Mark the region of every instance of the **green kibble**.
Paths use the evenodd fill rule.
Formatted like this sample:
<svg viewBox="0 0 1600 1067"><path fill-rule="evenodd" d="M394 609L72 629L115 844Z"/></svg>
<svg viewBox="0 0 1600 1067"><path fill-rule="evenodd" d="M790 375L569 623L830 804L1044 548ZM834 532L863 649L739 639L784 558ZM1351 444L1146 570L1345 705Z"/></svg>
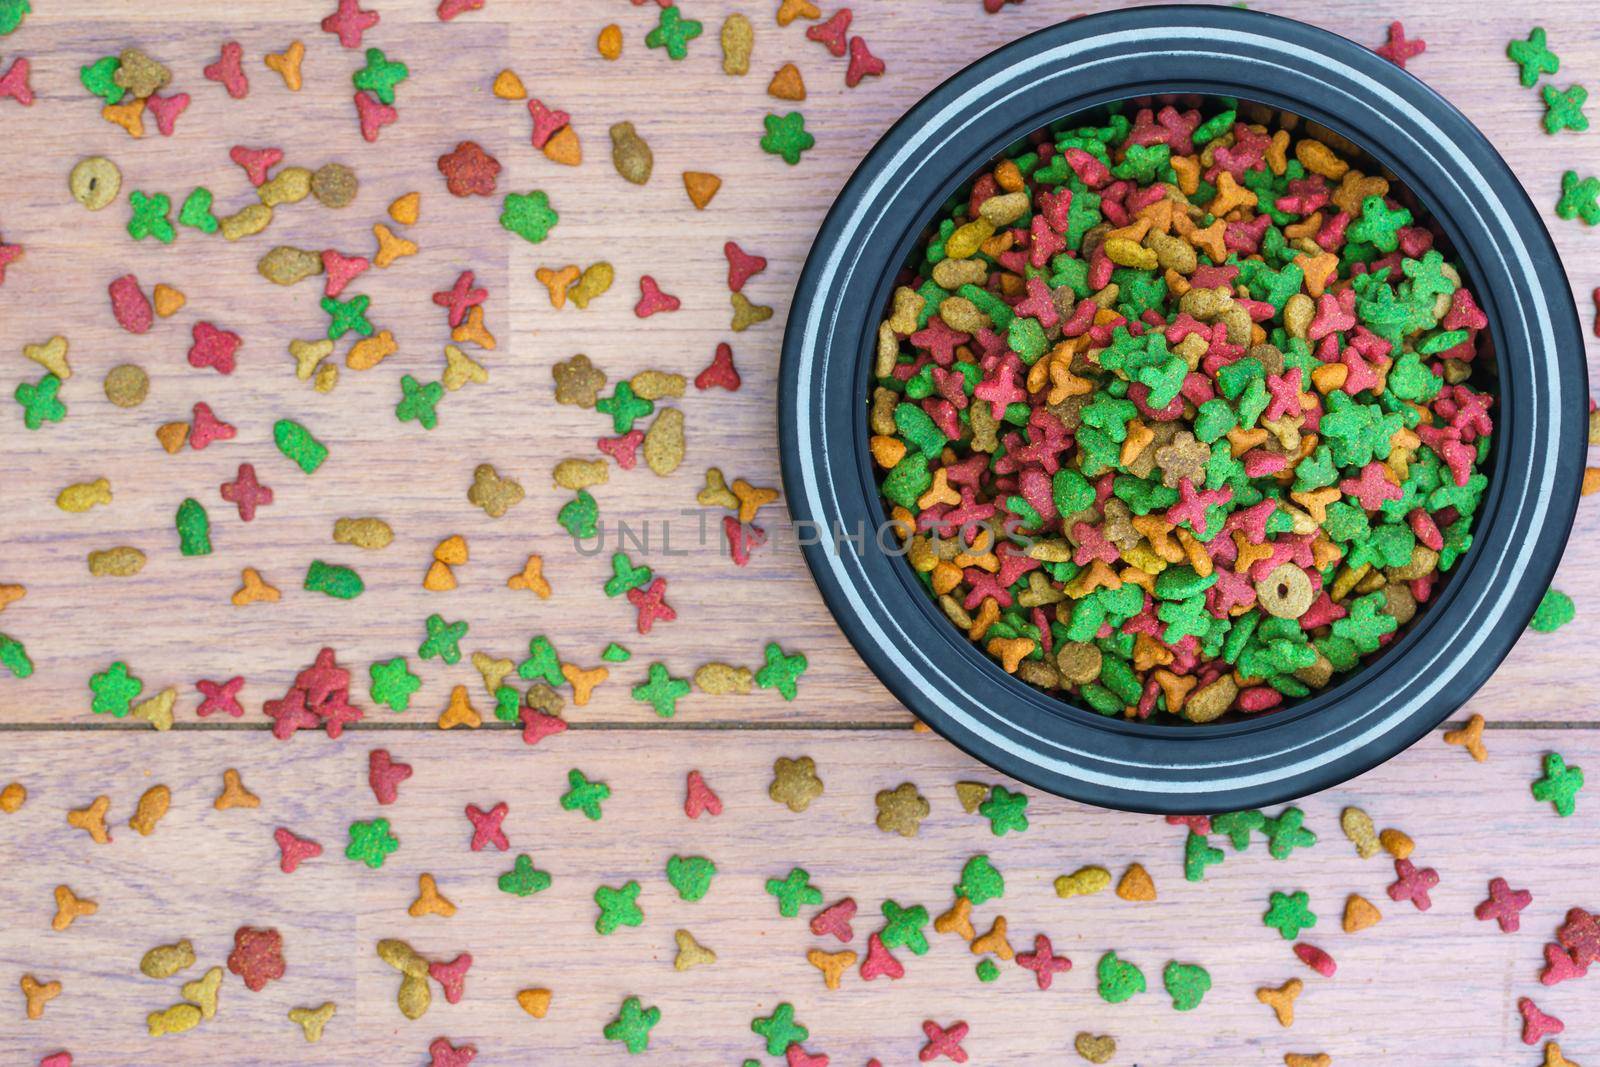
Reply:
<svg viewBox="0 0 1600 1067"><path fill-rule="evenodd" d="M317 440L305 426L290 419L280 419L274 425L274 440L281 453L295 463L306 474L313 474L328 457L328 448Z"/></svg>
<svg viewBox="0 0 1600 1067"><path fill-rule="evenodd" d="M180 553L185 556L208 556L212 551L210 536L209 518L203 506L194 498L186 498L177 509L175 523L179 538Z"/></svg>
<svg viewBox="0 0 1600 1067"><path fill-rule="evenodd" d="M16 678L23 679L28 677L33 673L34 667L22 642L8 635L0 633L0 664L12 673Z"/></svg>
<svg viewBox="0 0 1600 1067"><path fill-rule="evenodd" d="M364 584L358 573L348 566L327 563L314 559L308 567L303 587L309 591L321 592L338 599L350 600L364 592Z"/></svg>

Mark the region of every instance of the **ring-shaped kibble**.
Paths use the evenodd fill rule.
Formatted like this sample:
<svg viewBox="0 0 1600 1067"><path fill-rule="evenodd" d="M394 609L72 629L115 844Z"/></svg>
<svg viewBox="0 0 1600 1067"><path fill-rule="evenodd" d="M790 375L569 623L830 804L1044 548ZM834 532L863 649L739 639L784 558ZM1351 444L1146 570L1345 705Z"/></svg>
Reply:
<svg viewBox="0 0 1600 1067"><path fill-rule="evenodd" d="M121 184L121 172L114 162L104 157L95 156L82 159L69 173L69 188L73 197L89 211L98 211L108 206L117 199Z"/></svg>
<svg viewBox="0 0 1600 1067"><path fill-rule="evenodd" d="M1284 563L1275 568L1255 585L1257 601L1266 612L1274 617L1286 619L1297 619L1303 616L1315 598L1315 592L1310 579L1303 569L1291 563Z"/></svg>

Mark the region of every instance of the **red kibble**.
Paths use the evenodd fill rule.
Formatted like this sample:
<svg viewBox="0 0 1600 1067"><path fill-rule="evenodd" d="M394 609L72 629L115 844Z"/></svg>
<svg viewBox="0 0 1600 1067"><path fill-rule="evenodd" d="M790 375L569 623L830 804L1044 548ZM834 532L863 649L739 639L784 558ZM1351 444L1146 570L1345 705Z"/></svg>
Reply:
<svg viewBox="0 0 1600 1067"><path fill-rule="evenodd" d="M146 112L152 116L161 135L172 136L177 118L189 107L190 97L188 93L176 93L166 97L154 93L146 99Z"/></svg>
<svg viewBox="0 0 1600 1067"><path fill-rule="evenodd" d="M686 783L686 794L684 808L686 815L691 819L697 819L702 812L709 812L713 817L722 813L722 803L717 795L706 783L698 769L688 772Z"/></svg>
<svg viewBox="0 0 1600 1067"><path fill-rule="evenodd" d="M4 75L0 77L0 99L10 98L16 100L21 106L31 106L35 99L29 83L30 61L24 57L18 57L12 63Z"/></svg>
<svg viewBox="0 0 1600 1067"><path fill-rule="evenodd" d="M223 375L231 374L235 367L235 354L242 341L238 334L219 328L208 322L197 322L192 329L193 343L188 353L188 362L195 368L213 368Z"/></svg>
<svg viewBox="0 0 1600 1067"><path fill-rule="evenodd" d="M1564 1031L1564 1023L1559 1019L1540 1010L1530 998L1524 997L1518 1000L1518 1009L1523 1019L1522 1040L1525 1045L1535 1045L1546 1035L1558 1035Z"/></svg>
<svg viewBox="0 0 1600 1067"><path fill-rule="evenodd" d="M322 252L322 260L326 277L324 289L326 296L337 297L352 280L370 268L370 261L364 256L346 256L335 250L329 249Z"/></svg>
<svg viewBox="0 0 1600 1067"><path fill-rule="evenodd" d="M195 403L192 409L192 420L188 443L193 450L204 450L211 442L230 440L236 436L237 430L233 425L217 418L207 403L202 401Z"/></svg>
<svg viewBox="0 0 1600 1067"><path fill-rule="evenodd" d="M360 9L357 0L339 0L337 10L323 19L320 25L325 32L335 34L344 48L360 48L364 31L376 25L380 20L379 12Z"/></svg>
<svg viewBox="0 0 1600 1067"><path fill-rule="evenodd" d="M472 963L472 956L467 953L462 953L449 963L435 961L429 964L429 975L443 987L444 994L448 1003L454 1004L460 1001L464 992L464 979Z"/></svg>
<svg viewBox="0 0 1600 1067"><path fill-rule="evenodd" d="M218 82L224 85L230 97L240 100L248 95L248 80L242 68L242 47L236 42L229 41L222 46L220 58L215 62L205 67L203 73L206 79Z"/></svg>
<svg viewBox="0 0 1600 1067"><path fill-rule="evenodd" d="M880 934L874 932L869 938L867 955L860 966L859 972L864 980L870 981L882 976L897 980L904 976L904 967L890 952L882 942Z"/></svg>
<svg viewBox="0 0 1600 1067"><path fill-rule="evenodd" d="M864 39L858 36L852 38L849 43L849 61L845 80L848 88L855 88L865 77L880 76L887 70L885 62L871 53Z"/></svg>
<svg viewBox="0 0 1600 1067"><path fill-rule="evenodd" d="M1043 933L1036 935L1034 952L1030 953L1018 953L1015 957L1016 964L1035 973L1037 987L1042 991L1050 988L1055 973L1063 973L1070 970L1072 966L1070 959L1064 956L1055 956L1050 939Z"/></svg>
<svg viewBox="0 0 1600 1067"><path fill-rule="evenodd" d="M560 716L546 714L524 705L518 712L524 727L522 737L526 744L533 745L547 737L564 732L569 726Z"/></svg>
<svg viewBox="0 0 1600 1067"><path fill-rule="evenodd" d="M259 992L269 981L282 978L287 968L282 951L282 937L276 929L260 929L243 926L236 930L233 949L227 959L228 970L240 976L249 990Z"/></svg>
<svg viewBox="0 0 1600 1067"><path fill-rule="evenodd" d="M637 587L627 591L627 600L637 608L636 628L640 634L648 634L656 621L670 622L676 619L676 611L664 600L666 584L666 579L658 576L647 587Z"/></svg>
<svg viewBox="0 0 1600 1067"><path fill-rule="evenodd" d="M847 897L831 905L813 917L810 923L810 929L815 936L834 935L840 942L848 944L853 938L852 922L857 910L857 905L853 898Z"/></svg>
<svg viewBox="0 0 1600 1067"><path fill-rule="evenodd" d="M479 10L483 8L485 0L440 0L437 10L437 15L440 21L450 21L462 13Z"/></svg>
<svg viewBox="0 0 1600 1067"><path fill-rule="evenodd" d="M741 379L733 362L733 353L730 345L725 342L718 344L712 363L700 372L694 380L695 387L703 391L717 386L730 391L737 391L741 384Z"/></svg>
<svg viewBox="0 0 1600 1067"><path fill-rule="evenodd" d="M529 99L527 106L533 123L532 138L532 147L542 150L551 137L570 122L570 115L564 111L548 109L539 99Z"/></svg>
<svg viewBox="0 0 1600 1067"><path fill-rule="evenodd" d="M399 112L391 106L383 104L378 98L367 92L363 91L355 94L354 101L358 114L358 120L363 138L370 143L376 142L382 128L397 121Z"/></svg>
<svg viewBox="0 0 1600 1067"><path fill-rule="evenodd" d="M395 762L388 751L384 749L374 749L369 754L369 766L368 783L379 805L393 804L398 798L398 785L412 776L414 770L410 764Z"/></svg>
<svg viewBox="0 0 1600 1067"><path fill-rule="evenodd" d="M970 1028L966 1022L956 1022L946 1029L930 1020L923 1022L922 1026L927 1042L917 1055L920 1062L929 1062L942 1056L958 1063L966 1063L969 1055L961 1046L961 1041L965 1039Z"/></svg>
<svg viewBox="0 0 1600 1067"><path fill-rule="evenodd" d="M1502 932L1516 932L1520 925L1520 912L1532 902L1532 893L1527 890L1511 890L1505 878L1496 877L1489 882L1489 898L1476 906L1474 914L1481 921L1496 920Z"/></svg>
<svg viewBox="0 0 1600 1067"><path fill-rule="evenodd" d="M473 271L467 270L459 274L451 289L433 293L432 297L434 304L448 309L448 320L452 328L460 326L471 307L483 305L489 293L486 289L473 287L475 276ZM490 187L492 192L493 184L491 178ZM497 172L499 164L494 164Z"/></svg>
<svg viewBox="0 0 1600 1067"><path fill-rule="evenodd" d="M634 309L636 316L642 319L657 313L677 311L681 304L679 299L661 291L656 282L650 275L643 275L640 280L641 297Z"/></svg>
<svg viewBox="0 0 1600 1067"><path fill-rule="evenodd" d="M236 676L223 683L218 683L203 679L196 682L196 688L200 691L204 698L195 713L201 718L206 718L215 713L223 712L236 719L242 717L244 709L238 698L238 694L246 680L241 676Z"/></svg>
<svg viewBox="0 0 1600 1067"><path fill-rule="evenodd" d="M140 334L148 332L153 324L154 314L152 305L141 289L134 274L128 274L114 280L108 287L113 312L116 322L129 333ZM0 257L0 280L3 280L4 261Z"/></svg>
<svg viewBox="0 0 1600 1067"><path fill-rule="evenodd" d="M1329 954L1323 950L1307 943L1299 943L1294 946L1294 955L1313 970L1324 977L1332 977L1337 969L1337 964Z"/></svg>
<svg viewBox="0 0 1600 1067"><path fill-rule="evenodd" d="M501 825L509 810L508 805L501 801L486 811L470 803L466 805L465 812L473 827L470 847L472 851L477 852L492 844L498 851L505 851L510 847Z"/></svg>
<svg viewBox="0 0 1600 1067"><path fill-rule="evenodd" d="M313 840L302 838L285 828L279 827L274 832L274 839L280 850L280 869L285 873L293 873L302 861L322 855L323 847Z"/></svg>
<svg viewBox="0 0 1600 1067"><path fill-rule="evenodd" d="M724 253L729 265L728 276L728 288L734 292L740 292L749 278L765 269L768 261L763 257L744 252L735 241L727 241L724 246Z"/></svg>
<svg viewBox="0 0 1600 1067"><path fill-rule="evenodd" d="M245 522L253 521L257 508L273 503L273 489L258 483L253 464L240 464L234 481L222 484L220 491L223 500L236 505L240 519Z"/></svg>
<svg viewBox="0 0 1600 1067"><path fill-rule="evenodd" d="M455 1046L444 1036L434 1040L429 1046L431 1061L429 1067L469 1067L477 1053L476 1047L471 1045Z"/></svg>
<svg viewBox="0 0 1600 1067"><path fill-rule="evenodd" d="M242 146L234 146L229 154L231 160L244 169L252 185L259 187L267 181L269 170L283 160L283 151L276 148L253 149Z"/></svg>
<svg viewBox="0 0 1600 1067"><path fill-rule="evenodd" d="M852 20L852 12L850 8L841 8L826 21L808 27L804 35L809 39L823 44L831 54L837 57L845 56L847 49L846 43L848 29Z"/></svg>

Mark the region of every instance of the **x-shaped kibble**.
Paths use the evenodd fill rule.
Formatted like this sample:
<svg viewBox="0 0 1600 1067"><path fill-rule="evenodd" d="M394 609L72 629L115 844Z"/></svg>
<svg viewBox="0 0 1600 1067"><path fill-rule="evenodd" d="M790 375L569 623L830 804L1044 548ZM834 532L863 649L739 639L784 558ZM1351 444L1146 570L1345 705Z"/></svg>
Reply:
<svg viewBox="0 0 1600 1067"><path fill-rule="evenodd" d="M569 790L560 797L560 804L563 809L569 811L580 811L593 822L602 819L601 803L611 796L611 790L605 782L590 782L580 769L571 769L568 774Z"/></svg>
<svg viewBox="0 0 1600 1067"><path fill-rule="evenodd" d="M499 851L507 851L510 845L501 826L509 810L508 803L500 802L486 811L471 803L466 805L465 813L472 825L473 830L469 848L474 852L479 851L492 844Z"/></svg>
<svg viewBox="0 0 1600 1067"><path fill-rule="evenodd" d="M171 244L175 239L175 230L167 217L171 206L169 197L165 194L158 194L152 197L134 190L130 195L131 216L127 226L127 233L136 240L153 237L162 243Z"/></svg>
<svg viewBox="0 0 1600 1067"><path fill-rule="evenodd" d="M656 577L646 586L629 590L626 595L628 602L636 608L636 629L641 634L648 634L656 621L671 622L677 618L675 609L665 601L666 577Z"/></svg>
<svg viewBox="0 0 1600 1067"><path fill-rule="evenodd" d="M468 623L464 620L448 624L439 614L432 614L426 620L427 636L418 649L419 657L425 660L438 656L446 665L459 662L461 655L460 642L468 633Z"/></svg>
<svg viewBox="0 0 1600 1067"><path fill-rule="evenodd" d="M908 908L902 907L891 899L886 899L880 907L885 920L885 926L880 933L884 944L890 948L907 947L915 955L924 955L928 950L928 943L922 929L929 921L929 914L923 905L915 905Z"/></svg>
<svg viewBox="0 0 1600 1067"><path fill-rule="evenodd" d="M795 1021L795 1008L788 1002L780 1002L770 1016L754 1018L751 1023L752 1032L764 1038L769 1056L780 1056L792 1044L805 1042L809 1035L809 1029Z"/></svg>
<svg viewBox="0 0 1600 1067"><path fill-rule="evenodd" d="M53 374L46 374L36 383L19 383L14 392L15 399L22 406L24 423L29 430L38 430L45 421L59 423L66 416L66 407L58 397L62 379Z"/></svg>
<svg viewBox="0 0 1600 1067"><path fill-rule="evenodd" d="M925 1020L921 1026L928 1041L918 1053L919 1062L929 1062L942 1056L958 1063L966 1063L969 1057L961 1045L970 1030L969 1024L963 1021L954 1023L948 1027L942 1027L930 1020Z"/></svg>
<svg viewBox="0 0 1600 1067"><path fill-rule="evenodd" d="M1263 917L1264 925L1277 929L1284 939L1292 940L1298 936L1301 930L1315 926L1318 918L1309 908L1309 894L1302 890L1288 895L1273 890L1269 898L1269 908Z"/></svg>
<svg viewBox="0 0 1600 1067"><path fill-rule="evenodd" d="M1410 859L1396 858L1395 865L1397 880L1387 888L1390 897L1398 902L1410 900L1419 911L1427 911L1431 906L1429 891L1439 884L1439 876L1433 868L1417 868Z"/></svg>
<svg viewBox="0 0 1600 1067"><path fill-rule="evenodd" d="M780 914L788 918L796 917L802 905L808 906L820 904L823 899L822 892L810 884L810 874L804 868L794 867L785 878L768 879L765 884L766 892L777 900Z"/></svg>
<svg viewBox="0 0 1600 1067"><path fill-rule="evenodd" d="M1561 179L1561 195L1555 209L1557 216L1563 219L1581 218L1585 223L1591 225L1600 224L1600 177L1592 176L1580 180L1576 172L1569 170L1563 173Z"/></svg>
<svg viewBox="0 0 1600 1067"><path fill-rule="evenodd" d="M1558 90L1552 85L1546 85L1541 92L1546 108L1543 124L1547 133L1554 134L1566 128L1580 133L1588 128L1589 120L1582 112L1588 95L1585 87L1576 84L1563 91Z"/></svg>
<svg viewBox="0 0 1600 1067"><path fill-rule="evenodd" d="M676 5L659 9L658 25L647 33L645 40L648 48L664 48L672 61L686 59L688 42L700 36L703 30L702 22L683 18Z"/></svg>
<svg viewBox="0 0 1600 1067"><path fill-rule="evenodd" d="M1574 813L1577 794L1584 786L1584 776L1580 767L1569 767L1560 753L1550 753L1545 756L1543 764L1544 775L1532 784L1532 794L1537 801L1552 803L1558 815L1565 817Z"/></svg>
<svg viewBox="0 0 1600 1067"><path fill-rule="evenodd" d="M365 53L366 65L352 74L352 81L357 89L370 91L385 105L393 105L396 86L409 77L409 68L402 62L388 60L382 49L370 48Z"/></svg>
<svg viewBox="0 0 1600 1067"><path fill-rule="evenodd" d="M597 411L612 417L614 432L621 434L631 431L635 420L650 415L654 410L655 406L653 401L637 397L628 380L617 381L612 396L598 399L594 406Z"/></svg>
<svg viewBox="0 0 1600 1067"><path fill-rule="evenodd" d="M603 1027L603 1035L606 1039L623 1043L631 1055L647 1050L651 1029L660 1021L661 1013L658 1007L643 1008L640 998L633 996L624 1000L617 1018Z"/></svg>
<svg viewBox="0 0 1600 1067"><path fill-rule="evenodd" d="M327 295L320 300L321 309L331 317L327 333L328 339L336 341L346 333L353 331L364 338L373 334L374 327L365 314L370 304L370 297L358 294L343 302Z"/></svg>
<svg viewBox="0 0 1600 1067"><path fill-rule="evenodd" d="M597 888L593 897L600 910L595 925L596 931L602 935L609 935L622 926L637 927L643 924L644 915L636 903L640 888L639 882L631 880L619 889L603 886Z"/></svg>
<svg viewBox="0 0 1600 1067"><path fill-rule="evenodd" d="M1016 963L1026 969L1034 972L1037 986L1041 990L1048 990L1052 983L1054 974L1069 971L1073 965L1068 957L1054 955L1050 939L1043 933L1036 935L1033 953L1018 953L1015 958Z"/></svg>
<svg viewBox="0 0 1600 1067"><path fill-rule="evenodd" d="M1512 890L1505 878L1497 877L1489 882L1489 898L1478 904L1474 911L1475 917L1481 921L1496 920L1502 932L1516 932L1520 925L1520 912L1532 902L1532 893L1527 890Z"/></svg>
<svg viewBox="0 0 1600 1067"><path fill-rule="evenodd" d="M786 655L778 644L774 642L766 644L765 653L765 665L756 672L754 679L757 686L763 688L776 688L786 700L792 701L797 696L797 682L808 666L806 657L802 654Z"/></svg>
<svg viewBox="0 0 1600 1067"><path fill-rule="evenodd" d="M685 679L672 677L664 664L657 662L650 665L647 681L631 689L632 699L649 704L660 717L669 718L675 714L677 701L691 693L691 683Z"/></svg>
<svg viewBox="0 0 1600 1067"><path fill-rule="evenodd" d="M349 859L364 863L371 869L381 868L386 858L399 848L399 840L391 833L388 819L378 818L373 820L352 822L349 827L349 842L344 854Z"/></svg>
<svg viewBox="0 0 1600 1067"><path fill-rule="evenodd" d="M1559 69L1559 56L1547 48L1546 31L1541 27L1533 27L1526 40L1512 40L1507 44L1506 55L1520 67L1519 76L1521 84L1525 87L1534 87L1542 74L1556 74Z"/></svg>
<svg viewBox="0 0 1600 1067"><path fill-rule="evenodd" d="M400 422L415 421L429 431L436 427L438 419L436 406L442 399L445 391L442 382L419 383L412 375L406 374L401 377L402 399L396 404L395 413Z"/></svg>

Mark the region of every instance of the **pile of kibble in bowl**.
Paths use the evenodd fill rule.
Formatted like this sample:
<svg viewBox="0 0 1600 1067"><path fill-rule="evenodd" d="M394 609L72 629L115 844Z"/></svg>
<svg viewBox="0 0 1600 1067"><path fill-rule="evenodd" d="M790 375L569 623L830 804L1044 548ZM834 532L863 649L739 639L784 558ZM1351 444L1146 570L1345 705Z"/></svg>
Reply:
<svg viewBox="0 0 1600 1067"><path fill-rule="evenodd" d="M1011 675L1106 715L1210 722L1230 712L1264 713L1342 680L1372 661L1418 616L1472 540L1472 519L1486 488L1493 396L1473 384L1493 380L1487 323L1439 231L1399 184L1360 170L1361 151L1330 132L1261 106L1192 98L1125 105L1096 126L1057 124L1008 153L947 205L896 288L878 334L869 408L871 451L911 568L951 621Z"/></svg>

